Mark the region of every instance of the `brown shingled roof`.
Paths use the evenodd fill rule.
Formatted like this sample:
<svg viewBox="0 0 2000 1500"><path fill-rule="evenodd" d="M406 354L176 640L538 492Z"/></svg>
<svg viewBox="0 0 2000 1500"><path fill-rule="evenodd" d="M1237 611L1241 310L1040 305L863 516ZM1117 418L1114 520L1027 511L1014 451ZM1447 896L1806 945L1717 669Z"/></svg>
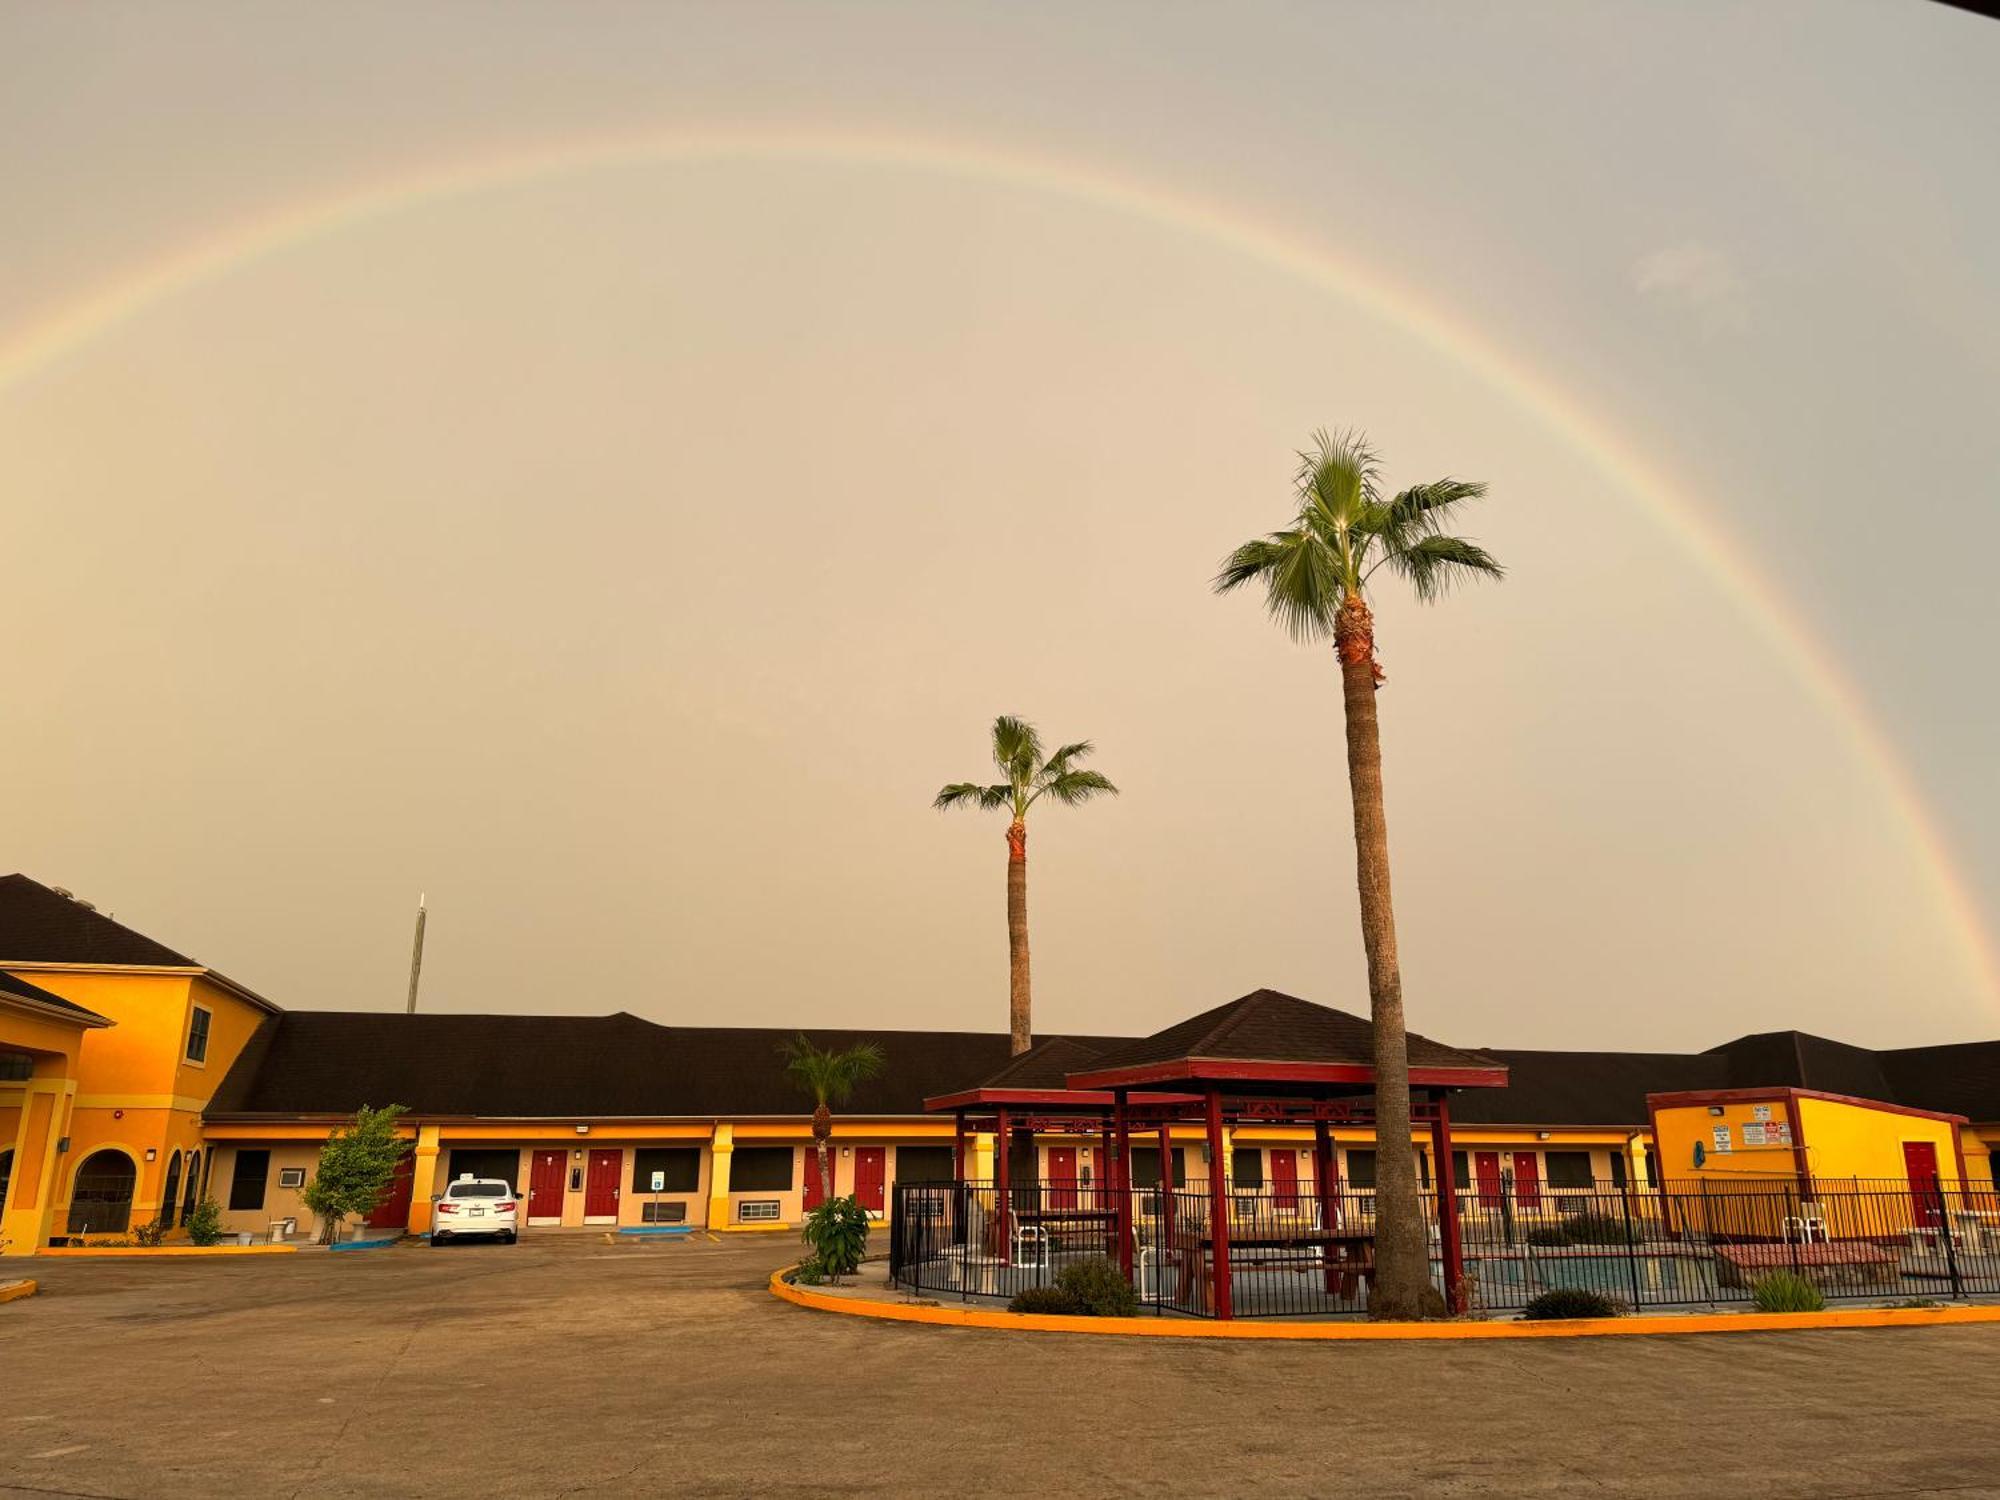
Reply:
<svg viewBox="0 0 2000 1500"><path fill-rule="evenodd" d="M8 997L72 1015L80 1025L109 1026L115 1023L95 1012L66 998L41 988L13 975L0 972L0 997Z"/></svg>
<svg viewBox="0 0 2000 1500"><path fill-rule="evenodd" d="M0 876L0 963L61 963L167 967L202 967L193 960L133 930L86 905L20 873Z"/></svg>
<svg viewBox="0 0 2000 1500"><path fill-rule="evenodd" d="M1194 1058L1240 1061L1319 1063L1368 1067L1373 1063L1373 1026L1366 1018L1269 989L1259 989L1122 1047L1109 1047L1086 1068L1072 1071L1094 1073ZM1413 1033L1408 1038L1411 1067L1488 1069L1498 1065L1488 1056L1453 1048Z"/></svg>

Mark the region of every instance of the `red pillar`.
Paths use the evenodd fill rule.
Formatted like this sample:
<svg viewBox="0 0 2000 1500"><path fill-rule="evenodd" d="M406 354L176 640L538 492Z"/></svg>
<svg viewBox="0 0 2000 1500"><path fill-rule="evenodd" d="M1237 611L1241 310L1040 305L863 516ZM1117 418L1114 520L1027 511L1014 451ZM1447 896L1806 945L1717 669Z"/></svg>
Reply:
<svg viewBox="0 0 2000 1500"><path fill-rule="evenodd" d="M1133 1268L1132 1196L1130 1190L1130 1134L1126 1114L1126 1090L1114 1090L1112 1124L1117 1165L1114 1171L1114 1215L1118 1262L1127 1280L1131 1280Z"/></svg>
<svg viewBox="0 0 2000 1500"><path fill-rule="evenodd" d="M995 1221L998 1239L996 1251L1003 1265L1011 1263L1013 1208L1010 1195L1011 1123L1009 1111L1003 1106L997 1110L995 1172Z"/></svg>
<svg viewBox="0 0 2000 1500"><path fill-rule="evenodd" d="M1209 1156L1210 1231L1213 1248L1214 1315L1219 1319L1228 1320L1234 1318L1229 1254L1228 1199L1220 1093L1211 1087L1206 1096L1206 1132Z"/></svg>
<svg viewBox="0 0 2000 1500"><path fill-rule="evenodd" d="M1106 1211L1113 1211L1115 1207L1116 1174L1115 1176L1112 1126L1108 1117L1100 1123L1099 1166L1099 1207ZM1107 1245L1107 1253L1111 1247Z"/></svg>
<svg viewBox="0 0 2000 1500"><path fill-rule="evenodd" d="M1455 1174L1447 1097L1441 1092L1436 1097L1437 1113L1432 1125L1432 1145L1436 1166L1435 1178L1443 1273L1448 1309L1455 1314L1467 1312L1469 1304L1463 1269L1462 1247L1456 1200Z"/></svg>
<svg viewBox="0 0 2000 1500"><path fill-rule="evenodd" d="M1318 1208L1321 1235L1332 1235L1336 1226L1337 1205L1334 1193L1335 1157L1333 1140L1329 1124L1325 1119L1316 1119L1314 1127L1314 1163L1315 1197ZM1338 1278L1331 1249L1326 1247L1322 1252L1325 1291L1330 1294L1335 1291Z"/></svg>
<svg viewBox="0 0 2000 1500"><path fill-rule="evenodd" d="M1159 1128L1159 1186L1161 1243L1155 1264L1163 1266L1169 1257L1174 1242L1177 1176L1174 1165L1171 1124L1164 1121Z"/></svg>

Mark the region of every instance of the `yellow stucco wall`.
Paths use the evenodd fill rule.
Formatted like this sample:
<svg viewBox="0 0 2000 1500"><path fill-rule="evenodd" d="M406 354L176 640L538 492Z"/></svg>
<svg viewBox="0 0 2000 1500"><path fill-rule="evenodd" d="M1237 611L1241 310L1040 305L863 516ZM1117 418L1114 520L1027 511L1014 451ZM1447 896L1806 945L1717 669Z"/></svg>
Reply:
<svg viewBox="0 0 2000 1500"><path fill-rule="evenodd" d="M1731 1178L1772 1178L1793 1175L1796 1165L1784 1095L1775 1092L1768 1096L1725 1100L1716 1104L1698 1103L1663 1105L1655 1109L1654 1122L1662 1173L1670 1182ZM1695 1145L1701 1145L1703 1160L1696 1165ZM1728 1147L1724 1150L1718 1132L1726 1131ZM1753 1127L1751 1137L1746 1138L1745 1127ZM1766 1138L1760 1143L1753 1138L1759 1133Z"/></svg>
<svg viewBox="0 0 2000 1500"><path fill-rule="evenodd" d="M1926 1142L1935 1150L1940 1179L1948 1186L1960 1186L1956 1126L1949 1121L1804 1096L1798 1102L1810 1170L1814 1178L1905 1179L1904 1142Z"/></svg>

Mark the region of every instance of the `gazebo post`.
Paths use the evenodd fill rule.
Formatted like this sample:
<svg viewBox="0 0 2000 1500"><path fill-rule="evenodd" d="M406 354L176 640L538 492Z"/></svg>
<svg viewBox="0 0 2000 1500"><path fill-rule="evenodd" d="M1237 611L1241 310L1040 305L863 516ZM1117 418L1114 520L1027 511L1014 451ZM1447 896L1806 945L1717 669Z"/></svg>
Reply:
<svg viewBox="0 0 2000 1500"><path fill-rule="evenodd" d="M997 1243L996 1250L1002 1265L1011 1264L1012 1223L1012 1205L1010 1195L1010 1180L1012 1127L1008 1108L1003 1105L997 1109L995 1176Z"/></svg>
<svg viewBox="0 0 2000 1500"><path fill-rule="evenodd" d="M1113 1115L1112 1124L1116 1157L1114 1215L1118 1262L1126 1279L1131 1280L1133 1268L1132 1201L1130 1189L1130 1133L1126 1115L1127 1095L1125 1089L1114 1089L1113 1094Z"/></svg>
<svg viewBox="0 0 2000 1500"><path fill-rule="evenodd" d="M1157 1191L1160 1201L1161 1246L1155 1264L1163 1267L1171 1254L1171 1248L1174 1242L1174 1222L1176 1206L1177 1173L1174 1168L1171 1122L1163 1120L1159 1128L1159 1175Z"/></svg>
<svg viewBox="0 0 2000 1500"><path fill-rule="evenodd" d="M1107 1117L1100 1122L1098 1157L1098 1183L1099 1207L1107 1211L1113 1210L1116 1184L1114 1161L1112 1122Z"/></svg>
<svg viewBox="0 0 2000 1500"><path fill-rule="evenodd" d="M966 1144L965 1115L963 1110L956 1110L954 1114L954 1175L962 1183L965 1179L966 1158L965 1149Z"/></svg>
<svg viewBox="0 0 2000 1500"><path fill-rule="evenodd" d="M1228 1188L1223 1157L1224 1143L1220 1092L1212 1087L1206 1092L1206 1133L1209 1155L1210 1234L1213 1248L1214 1315L1220 1320L1233 1319L1233 1309L1229 1249Z"/></svg>
<svg viewBox="0 0 2000 1500"><path fill-rule="evenodd" d="M1327 1119L1316 1118L1314 1124L1314 1180L1319 1219L1318 1234L1330 1236L1335 1232L1336 1220L1333 1186L1335 1157L1331 1130ZM1331 1249L1322 1247L1325 1291L1330 1294L1335 1291L1338 1278Z"/></svg>
<svg viewBox="0 0 2000 1500"><path fill-rule="evenodd" d="M1434 1094L1436 1112L1432 1124L1432 1147L1437 1166L1435 1175L1442 1264L1447 1305L1452 1314L1468 1311L1463 1268L1461 1235L1457 1209L1455 1174L1448 1107L1445 1093L1441 1090Z"/></svg>

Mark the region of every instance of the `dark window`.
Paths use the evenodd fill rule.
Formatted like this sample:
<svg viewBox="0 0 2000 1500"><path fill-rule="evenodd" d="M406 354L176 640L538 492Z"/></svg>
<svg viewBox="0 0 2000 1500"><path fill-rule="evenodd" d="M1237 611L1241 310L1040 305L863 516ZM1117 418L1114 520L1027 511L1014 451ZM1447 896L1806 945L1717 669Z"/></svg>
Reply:
<svg viewBox="0 0 2000 1500"><path fill-rule="evenodd" d="M1655 1150L1650 1146L1645 1148L1644 1161L1646 1184L1652 1187L1660 1187L1661 1181Z"/></svg>
<svg viewBox="0 0 2000 1500"><path fill-rule="evenodd" d="M1419 1172L1419 1184L1421 1188L1428 1189L1431 1183L1429 1152L1419 1151L1417 1155L1417 1161Z"/></svg>
<svg viewBox="0 0 2000 1500"><path fill-rule="evenodd" d="M1011 1184L1036 1183L1040 1179L1038 1154L1032 1137L1023 1135L1015 1138L1008 1158L1008 1168Z"/></svg>
<svg viewBox="0 0 2000 1500"><path fill-rule="evenodd" d="M67 1228L69 1234L122 1233L130 1227L130 1209L136 1183L136 1167L131 1158L116 1149L102 1149L86 1158L79 1167L73 1189Z"/></svg>
<svg viewBox="0 0 2000 1500"><path fill-rule="evenodd" d="M263 1208L271 1153L264 1149L239 1149L236 1154L228 1207L232 1210L259 1210Z"/></svg>
<svg viewBox="0 0 2000 1500"><path fill-rule="evenodd" d="M1132 1148L1132 1166L1133 1186L1140 1188L1158 1187L1160 1180L1160 1155L1158 1146ZM1174 1186L1183 1186L1186 1180L1183 1152L1178 1148L1172 1148L1170 1164L1174 1175Z"/></svg>
<svg viewBox="0 0 2000 1500"><path fill-rule="evenodd" d="M522 1154L517 1149L462 1148L450 1150L449 1157L448 1183L469 1176L476 1179L492 1179L507 1183L510 1189L517 1189Z"/></svg>
<svg viewBox="0 0 2000 1500"><path fill-rule="evenodd" d="M1376 1184L1376 1153L1373 1149L1360 1150L1350 1149L1347 1154L1348 1170L1348 1182L1351 1187L1359 1189L1373 1189Z"/></svg>
<svg viewBox="0 0 2000 1500"><path fill-rule="evenodd" d="M954 1149L947 1146L898 1146L895 1155L896 1181L905 1183L948 1182L954 1179Z"/></svg>
<svg viewBox="0 0 2000 1500"><path fill-rule="evenodd" d="M737 1147L733 1153L730 1186L732 1192L773 1191L789 1191L795 1184L795 1153L790 1147Z"/></svg>
<svg viewBox="0 0 2000 1500"><path fill-rule="evenodd" d="M1260 1188L1264 1182L1262 1150L1255 1148L1246 1148L1238 1147L1231 1152L1231 1179L1237 1188Z"/></svg>
<svg viewBox="0 0 2000 1500"><path fill-rule="evenodd" d="M212 1014L201 1006L193 1007L185 1055L189 1062L204 1062L207 1054Z"/></svg>
<svg viewBox="0 0 2000 1500"><path fill-rule="evenodd" d="M664 1186L657 1191L677 1193L695 1193L699 1186L700 1162L699 1148L673 1148L639 1149L634 1154L632 1191L641 1194L655 1191L652 1185L654 1172L664 1173Z"/></svg>
<svg viewBox="0 0 2000 1500"><path fill-rule="evenodd" d="M187 1155L187 1171L181 1215L183 1224L192 1215L200 1200L205 1154L199 1150L192 1150Z"/></svg>
<svg viewBox="0 0 2000 1500"><path fill-rule="evenodd" d="M1991 1180L2000 1187L2000 1150L1989 1151L1989 1173ZM1648 1154L1650 1168L1650 1150Z"/></svg>
<svg viewBox="0 0 2000 1500"><path fill-rule="evenodd" d="M512 1195L512 1189L502 1183L481 1181L468 1182L453 1182L448 1188L445 1196L453 1200L470 1199L497 1199Z"/></svg>
<svg viewBox="0 0 2000 1500"><path fill-rule="evenodd" d="M159 1221L171 1230L177 1223L176 1212L183 1167L182 1159L178 1151L170 1155L165 1177L161 1205L159 1211Z"/></svg>
<svg viewBox="0 0 2000 1500"><path fill-rule="evenodd" d="M1609 1155L1611 1182L1614 1187L1623 1188L1626 1184L1626 1164L1624 1154L1619 1151L1612 1151Z"/></svg>
<svg viewBox="0 0 2000 1500"><path fill-rule="evenodd" d="M13 1148L0 1151L0 1206L4 1208L14 1155Z"/></svg>
<svg viewBox="0 0 2000 1500"><path fill-rule="evenodd" d="M1457 1190L1465 1190L1470 1184L1468 1152L1455 1150L1452 1154L1454 1185Z"/></svg>
<svg viewBox="0 0 2000 1500"><path fill-rule="evenodd" d="M1546 1155L1546 1185L1552 1188L1589 1189L1595 1185L1590 1153L1586 1151L1548 1151Z"/></svg>
<svg viewBox="0 0 2000 1500"><path fill-rule="evenodd" d="M0 1050L0 1082L19 1082L32 1078L35 1067L35 1059L27 1053Z"/></svg>

